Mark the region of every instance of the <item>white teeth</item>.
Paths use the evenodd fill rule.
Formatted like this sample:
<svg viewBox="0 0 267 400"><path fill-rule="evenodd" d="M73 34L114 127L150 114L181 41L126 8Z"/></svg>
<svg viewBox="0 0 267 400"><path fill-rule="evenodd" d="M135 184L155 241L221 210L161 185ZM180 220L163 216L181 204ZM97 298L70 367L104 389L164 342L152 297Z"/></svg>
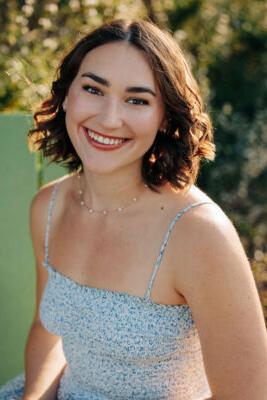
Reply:
<svg viewBox="0 0 267 400"><path fill-rule="evenodd" d="M123 143L125 141L122 139L111 139L104 137L101 136L95 133L90 131L87 128L87 132L88 134L93 140L102 144L109 145L118 145Z"/></svg>

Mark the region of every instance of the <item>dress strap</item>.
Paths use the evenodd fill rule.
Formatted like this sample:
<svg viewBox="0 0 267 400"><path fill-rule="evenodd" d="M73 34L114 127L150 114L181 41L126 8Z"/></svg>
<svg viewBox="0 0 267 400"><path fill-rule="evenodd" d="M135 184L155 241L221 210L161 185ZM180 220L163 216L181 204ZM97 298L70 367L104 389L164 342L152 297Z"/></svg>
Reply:
<svg viewBox="0 0 267 400"><path fill-rule="evenodd" d="M46 266L49 262L49 238L51 222L53 209L57 192L59 185L59 183L56 183L54 186L49 203L47 217L47 221L45 235L45 256L44 263Z"/></svg>
<svg viewBox="0 0 267 400"><path fill-rule="evenodd" d="M192 208L205 204L214 204L213 202L209 201L202 201L204 202L199 202L191 204L185 207L177 213L169 225L166 233L164 237L163 243L160 250L159 254L157 258L151 274L149 282L145 296L146 299L149 299L150 297L154 281L155 281L156 275L158 271L161 264L161 261L165 251L170 235L176 223L180 218L185 213Z"/></svg>

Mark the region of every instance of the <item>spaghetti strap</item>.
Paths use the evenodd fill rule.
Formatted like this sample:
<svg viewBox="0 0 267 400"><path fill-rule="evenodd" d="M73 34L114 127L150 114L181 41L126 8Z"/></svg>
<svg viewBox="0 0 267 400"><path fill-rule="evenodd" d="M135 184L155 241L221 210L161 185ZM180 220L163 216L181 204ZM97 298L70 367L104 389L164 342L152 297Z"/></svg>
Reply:
<svg viewBox="0 0 267 400"><path fill-rule="evenodd" d="M164 237L162 245L151 274L147 289L145 296L146 299L150 299L152 289L156 276L157 273L161 264L161 261L165 251L170 235L176 223L180 218L185 213L192 208L205 204L214 204L213 202L209 201L205 201L203 202L199 202L191 204L185 207L177 213L169 225L166 233Z"/></svg>
<svg viewBox="0 0 267 400"><path fill-rule="evenodd" d="M51 222L53 209L57 192L59 185L59 183L56 183L53 189L49 203L47 217L47 221L45 233L45 256L43 264L46 266L49 264L49 237Z"/></svg>

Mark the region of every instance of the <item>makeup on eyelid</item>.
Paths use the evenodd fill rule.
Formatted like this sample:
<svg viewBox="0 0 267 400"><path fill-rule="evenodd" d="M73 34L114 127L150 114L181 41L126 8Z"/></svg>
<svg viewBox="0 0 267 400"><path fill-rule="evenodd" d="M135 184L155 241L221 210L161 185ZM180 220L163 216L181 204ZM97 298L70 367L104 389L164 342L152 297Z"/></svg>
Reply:
<svg viewBox="0 0 267 400"><path fill-rule="evenodd" d="M123 43L109 43L92 50L84 57L77 75L70 86L66 100L66 126L69 137L85 169L91 174L104 175L127 173L133 176L141 175L141 165L143 156L153 144L158 130L163 129L164 117L164 105L151 68L147 61L140 51ZM95 71L93 75L88 76L89 72Z"/></svg>
<svg viewBox="0 0 267 400"><path fill-rule="evenodd" d="M101 90L96 87L88 85L83 85L82 88L87 92L93 95L97 95L97 93L93 93L87 89L92 89L96 91L97 92L101 92ZM139 102L139 103L132 104L134 105L149 105L149 103L146 99L138 98L131 98L128 100L135 100ZM141 103L142 101L142 104Z"/></svg>
<svg viewBox="0 0 267 400"><path fill-rule="evenodd" d="M156 93L150 88L146 86L134 86L130 87L127 87L125 91L127 92L134 93L148 93L156 97ZM89 73L84 73L80 76L82 77L86 77L91 79L107 87L111 87L112 86L110 82L106 79L99 76L93 73L87 72Z"/></svg>

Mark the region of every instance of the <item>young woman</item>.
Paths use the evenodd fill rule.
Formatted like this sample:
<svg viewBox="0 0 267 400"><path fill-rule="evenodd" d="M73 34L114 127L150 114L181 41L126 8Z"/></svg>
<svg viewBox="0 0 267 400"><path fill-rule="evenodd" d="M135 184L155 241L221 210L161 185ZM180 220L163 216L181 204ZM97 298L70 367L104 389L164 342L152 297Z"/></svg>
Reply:
<svg viewBox="0 0 267 400"><path fill-rule="evenodd" d="M43 187L34 197L31 208L31 229L36 258L37 278L36 310L25 351L25 373L8 382L0 392L0 399L121 400L175 400L263 400L267 398L267 338L262 309L249 263L234 227L220 207L195 185L201 159L214 157L211 125L204 111L198 88L181 51L169 33L146 21L115 20L101 26L80 41L63 60L52 88L52 94L35 114L36 127L30 133L30 143L57 162L64 162L70 174Z"/></svg>

